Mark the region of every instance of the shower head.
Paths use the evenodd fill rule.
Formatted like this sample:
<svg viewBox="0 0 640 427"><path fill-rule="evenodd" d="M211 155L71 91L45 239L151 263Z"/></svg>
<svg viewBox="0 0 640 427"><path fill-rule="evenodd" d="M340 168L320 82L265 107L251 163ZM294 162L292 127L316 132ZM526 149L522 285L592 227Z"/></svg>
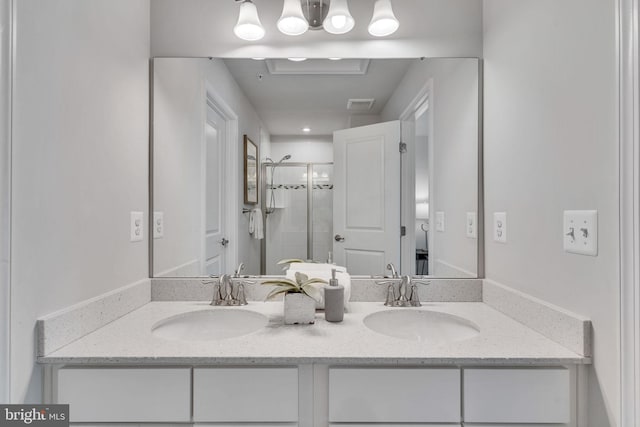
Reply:
<svg viewBox="0 0 640 427"><path fill-rule="evenodd" d="M277 166L279 165L286 160L289 160L291 157L291 155L287 154L277 162L276 162L272 159L270 157L266 157L264 163L275 166Z"/></svg>

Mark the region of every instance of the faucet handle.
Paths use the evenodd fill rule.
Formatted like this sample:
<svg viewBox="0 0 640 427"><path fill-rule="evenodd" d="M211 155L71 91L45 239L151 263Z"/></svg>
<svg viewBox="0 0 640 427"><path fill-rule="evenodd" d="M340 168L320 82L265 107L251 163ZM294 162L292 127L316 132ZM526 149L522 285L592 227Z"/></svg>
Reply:
<svg viewBox="0 0 640 427"><path fill-rule="evenodd" d="M244 284L245 283L241 282L238 285L236 299L239 305L247 305L248 303L246 299L246 297L244 289Z"/></svg>
<svg viewBox="0 0 640 427"><path fill-rule="evenodd" d="M411 281L409 304L414 307L418 307L422 306L422 305L419 298L417 286L418 284L423 285L428 285L431 283L429 282L415 281Z"/></svg>
<svg viewBox="0 0 640 427"><path fill-rule="evenodd" d="M392 284L389 284L387 292L387 296L384 305L387 306L394 306L395 304L396 299L394 289Z"/></svg>

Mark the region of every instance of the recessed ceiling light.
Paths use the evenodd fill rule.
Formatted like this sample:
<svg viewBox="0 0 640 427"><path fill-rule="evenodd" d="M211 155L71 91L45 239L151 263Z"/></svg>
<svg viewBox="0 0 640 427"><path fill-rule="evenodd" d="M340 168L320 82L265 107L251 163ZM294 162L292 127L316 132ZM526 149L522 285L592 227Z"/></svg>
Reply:
<svg viewBox="0 0 640 427"><path fill-rule="evenodd" d="M302 127L302 131L306 133L308 133L312 130L308 127L304 127L303 129Z"/></svg>
<svg viewBox="0 0 640 427"><path fill-rule="evenodd" d="M258 61L264 60L267 58L261 57L255 57L251 59Z"/></svg>
<svg viewBox="0 0 640 427"><path fill-rule="evenodd" d="M291 57L286 59L290 60L288 61L299 62L306 61L307 59L308 58L300 57Z"/></svg>
<svg viewBox="0 0 640 427"><path fill-rule="evenodd" d="M334 61L338 61L342 59L343 58L337 57L331 57L327 59Z"/></svg>

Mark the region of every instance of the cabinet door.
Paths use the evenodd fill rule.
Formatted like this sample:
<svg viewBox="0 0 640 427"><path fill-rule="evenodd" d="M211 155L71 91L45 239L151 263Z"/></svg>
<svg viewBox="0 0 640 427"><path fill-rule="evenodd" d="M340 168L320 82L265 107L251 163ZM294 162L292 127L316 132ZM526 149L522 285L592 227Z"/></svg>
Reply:
<svg viewBox="0 0 640 427"><path fill-rule="evenodd" d="M124 368L63 368L58 371L58 403L70 404L70 422L190 422L190 368L167 369L161 368L128 369Z"/></svg>
<svg viewBox="0 0 640 427"><path fill-rule="evenodd" d="M400 423L404 422L459 423L461 419L460 386L460 371L456 369L396 368L331 368L329 374L329 419L331 423L344 422L360 423L373 422Z"/></svg>
<svg viewBox="0 0 640 427"><path fill-rule="evenodd" d="M296 367L286 368L277 367L257 368L248 367L234 368L194 368L193 401L194 421L199 422L298 422L298 371Z"/></svg>
<svg viewBox="0 0 640 427"><path fill-rule="evenodd" d="M563 368L525 369L465 369L463 374L464 382L464 419L466 423L554 423L561 424L570 422L571 399L570 386L570 375L568 370Z"/></svg>

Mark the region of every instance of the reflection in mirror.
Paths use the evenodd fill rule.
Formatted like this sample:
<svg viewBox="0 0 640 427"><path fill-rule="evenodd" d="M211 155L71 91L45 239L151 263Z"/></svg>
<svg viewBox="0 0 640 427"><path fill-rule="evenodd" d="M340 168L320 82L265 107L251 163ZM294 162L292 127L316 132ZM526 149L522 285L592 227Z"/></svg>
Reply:
<svg viewBox="0 0 640 427"><path fill-rule="evenodd" d="M294 258L345 265L351 275L383 275L391 262L404 274L444 277L477 277L479 241L478 191L479 69L478 59L361 59L289 61L285 59L252 60L248 59L158 58L154 59L153 114L152 199L154 212L163 214L162 234L154 229L152 264L154 277L191 277L232 272L237 264L244 261L246 274L283 274L278 260ZM258 190L245 200L245 154L243 134L256 145L258 175L251 177Z"/></svg>

